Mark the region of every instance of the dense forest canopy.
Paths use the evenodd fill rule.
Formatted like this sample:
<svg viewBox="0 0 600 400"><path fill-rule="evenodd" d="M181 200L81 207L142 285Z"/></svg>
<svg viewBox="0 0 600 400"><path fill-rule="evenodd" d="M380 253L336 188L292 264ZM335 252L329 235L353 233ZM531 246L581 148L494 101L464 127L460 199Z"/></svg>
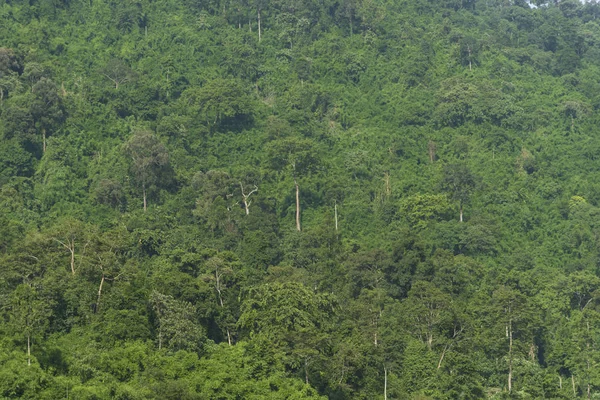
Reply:
<svg viewBox="0 0 600 400"><path fill-rule="evenodd" d="M365 399L595 398L600 396L600 54L600 3L565 0L553 3L495 0L207 0L5 0L0 9L0 397L35 399Z"/></svg>

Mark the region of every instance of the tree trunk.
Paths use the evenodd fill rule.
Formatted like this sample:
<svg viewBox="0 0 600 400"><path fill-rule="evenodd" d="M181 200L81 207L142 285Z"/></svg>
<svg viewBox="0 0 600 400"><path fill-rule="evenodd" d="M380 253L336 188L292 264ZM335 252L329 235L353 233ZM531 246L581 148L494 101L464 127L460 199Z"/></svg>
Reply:
<svg viewBox="0 0 600 400"><path fill-rule="evenodd" d="M387 400L387 369L384 364L384 400Z"/></svg>
<svg viewBox="0 0 600 400"><path fill-rule="evenodd" d="M513 365L512 361L513 353L512 355L513 341L512 320L509 320L509 362L508 383L508 390L509 394L511 393L512 389L512 369Z"/></svg>
<svg viewBox="0 0 600 400"><path fill-rule="evenodd" d="M30 339L30 335L28 332L27 337L27 350L28 362L28 366L32 365L31 364L31 346Z"/></svg>
<svg viewBox="0 0 600 400"><path fill-rule="evenodd" d="M144 182L143 185L143 209L145 213L147 210L147 200L146 187Z"/></svg>
<svg viewBox="0 0 600 400"><path fill-rule="evenodd" d="M337 206L337 202L334 203L334 208L335 226L335 230L338 231L338 221Z"/></svg>
<svg viewBox="0 0 600 400"><path fill-rule="evenodd" d="M43 147L43 153L47 152L46 151L46 131L44 127L42 130Z"/></svg>
<svg viewBox="0 0 600 400"><path fill-rule="evenodd" d="M299 188L298 184L296 180L294 180L295 184L296 192L296 227L297 231L301 231L300 216L300 205Z"/></svg>
<svg viewBox="0 0 600 400"><path fill-rule="evenodd" d="M440 369L444 358L447 351L450 347L450 345L446 344L441 354L437 367L437 369Z"/></svg>
<svg viewBox="0 0 600 400"><path fill-rule="evenodd" d="M576 389L574 375L571 375L572 387L573 393L575 397L576 395Z"/></svg>
<svg viewBox="0 0 600 400"><path fill-rule="evenodd" d="M307 358L306 356L304 361L305 377L305 382L308 386L309 383L308 374L308 367L307 369L308 363Z"/></svg>
<svg viewBox="0 0 600 400"><path fill-rule="evenodd" d="M429 158L431 163L434 163L436 155L436 144L431 139L428 143L428 148Z"/></svg>
<svg viewBox="0 0 600 400"><path fill-rule="evenodd" d="M242 184L240 181L240 186L243 199L244 208L245 208L246 215L249 215L249 206L251 205L251 201L249 201L250 196L259 189L258 188L255 184L255 188L252 191L247 194L244 193L244 189Z"/></svg>
<svg viewBox="0 0 600 400"><path fill-rule="evenodd" d="M259 44L261 41L261 17L260 8L258 8L257 13L258 31L258 38Z"/></svg>
<svg viewBox="0 0 600 400"><path fill-rule="evenodd" d="M459 222L461 222L462 224L463 220L463 206L464 205L460 204L460 207Z"/></svg>
<svg viewBox="0 0 600 400"><path fill-rule="evenodd" d="M471 72L472 68L471 55L471 50L470 45L467 45L468 52L469 56L469 69Z"/></svg>
<svg viewBox="0 0 600 400"><path fill-rule="evenodd" d="M96 313L99 311L103 284L105 280L105 276L103 273L102 276L98 291L97 300L96 304L95 313Z"/></svg>
<svg viewBox="0 0 600 400"><path fill-rule="evenodd" d="M71 254L70 264L72 273L72 275L75 275L75 261L74 254L75 256L74 242L74 238L70 244L70 246L71 246L69 250L70 250Z"/></svg>
<svg viewBox="0 0 600 400"><path fill-rule="evenodd" d="M55 238L54 240L60 244L67 249L70 253L70 266L72 274L74 277L76 271L75 266L75 239L76 238L72 237L70 239L66 240L66 243L59 240Z"/></svg>

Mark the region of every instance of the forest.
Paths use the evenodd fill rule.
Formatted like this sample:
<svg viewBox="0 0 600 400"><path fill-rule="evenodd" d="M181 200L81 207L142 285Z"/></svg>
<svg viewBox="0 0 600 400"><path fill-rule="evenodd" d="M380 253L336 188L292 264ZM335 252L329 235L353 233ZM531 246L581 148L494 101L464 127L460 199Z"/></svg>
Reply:
<svg viewBox="0 0 600 400"><path fill-rule="evenodd" d="M600 399L600 13L600 3L576 1L464 0L4 0L0 6L0 399L310 400L433 399Z"/></svg>

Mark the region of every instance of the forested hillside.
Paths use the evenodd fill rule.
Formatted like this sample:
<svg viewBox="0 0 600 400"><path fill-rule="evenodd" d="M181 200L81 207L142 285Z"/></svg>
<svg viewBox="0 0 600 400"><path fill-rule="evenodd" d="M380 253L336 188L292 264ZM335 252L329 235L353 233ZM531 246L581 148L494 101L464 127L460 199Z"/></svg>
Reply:
<svg viewBox="0 0 600 400"><path fill-rule="evenodd" d="M600 4L565 0L558 3L530 5L520 0L206 0L5 0L0 9L0 397L32 399L541 399L598 398L600 391Z"/></svg>

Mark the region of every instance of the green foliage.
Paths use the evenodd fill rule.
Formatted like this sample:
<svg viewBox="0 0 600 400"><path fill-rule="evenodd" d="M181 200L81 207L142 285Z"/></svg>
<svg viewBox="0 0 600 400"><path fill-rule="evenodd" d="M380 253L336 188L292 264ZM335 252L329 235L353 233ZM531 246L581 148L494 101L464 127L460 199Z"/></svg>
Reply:
<svg viewBox="0 0 600 400"><path fill-rule="evenodd" d="M598 396L600 208L598 115L600 43L599 5L568 0L554 3L467 0L386 2L355 0L313 2L291 1L95 1L10 0L0 8L0 398L167 399L338 399L413 398L593 398ZM294 225L299 211L301 230Z"/></svg>

